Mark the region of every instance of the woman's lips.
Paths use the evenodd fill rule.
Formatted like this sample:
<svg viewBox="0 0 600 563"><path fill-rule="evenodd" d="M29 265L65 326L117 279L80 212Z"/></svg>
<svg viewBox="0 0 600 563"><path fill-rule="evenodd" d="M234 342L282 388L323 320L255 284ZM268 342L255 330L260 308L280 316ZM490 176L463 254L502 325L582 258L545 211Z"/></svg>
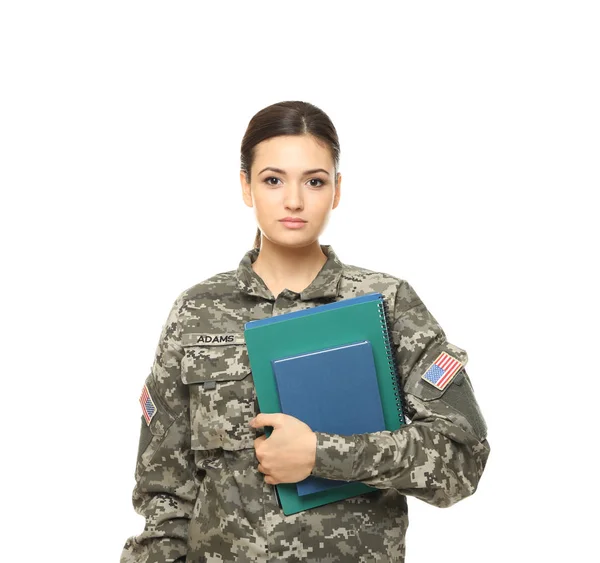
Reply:
<svg viewBox="0 0 600 563"><path fill-rule="evenodd" d="M298 229L303 227L306 223L305 221L287 221L283 220L281 221L280 221L283 225L291 229Z"/></svg>

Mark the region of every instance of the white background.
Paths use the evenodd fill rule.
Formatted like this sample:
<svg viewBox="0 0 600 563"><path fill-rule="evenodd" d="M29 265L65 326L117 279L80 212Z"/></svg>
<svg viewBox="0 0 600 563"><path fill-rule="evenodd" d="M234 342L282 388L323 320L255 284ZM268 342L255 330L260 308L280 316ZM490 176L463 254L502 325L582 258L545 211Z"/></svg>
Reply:
<svg viewBox="0 0 600 563"><path fill-rule="evenodd" d="M263 107L282 100L305 100L320 106L333 120L341 140L342 198L320 243L331 244L342 261L408 279L444 328L450 341L469 351L471 379L488 425L492 454L476 495L444 510L410 498L407 562L592 561L597 554L598 390L598 205L600 141L599 26L597 3L576 1L420 2L137 2L113 2L5 2L0 9L0 157L2 260L2 411L4 423L2 456L3 560L117 561L126 537L141 532L144 520L133 512L131 496L140 417L138 397L170 306L181 291L219 272L234 269L254 241L254 211L243 204L239 183L239 148L248 120Z"/></svg>

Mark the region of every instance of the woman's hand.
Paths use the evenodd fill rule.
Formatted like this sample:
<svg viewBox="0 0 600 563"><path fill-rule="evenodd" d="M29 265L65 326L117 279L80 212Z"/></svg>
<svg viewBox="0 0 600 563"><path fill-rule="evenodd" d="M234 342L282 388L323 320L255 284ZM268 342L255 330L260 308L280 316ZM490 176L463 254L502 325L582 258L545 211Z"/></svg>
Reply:
<svg viewBox="0 0 600 563"><path fill-rule="evenodd" d="M281 413L268 414L260 413L249 423L251 427L256 428L267 426L272 426L273 430L269 438L264 435L254 440L255 453L259 462L258 470L265 475L265 482L273 485L281 483L294 483L300 481L309 476L315 464L317 439L315 434L307 424L292 416Z"/></svg>

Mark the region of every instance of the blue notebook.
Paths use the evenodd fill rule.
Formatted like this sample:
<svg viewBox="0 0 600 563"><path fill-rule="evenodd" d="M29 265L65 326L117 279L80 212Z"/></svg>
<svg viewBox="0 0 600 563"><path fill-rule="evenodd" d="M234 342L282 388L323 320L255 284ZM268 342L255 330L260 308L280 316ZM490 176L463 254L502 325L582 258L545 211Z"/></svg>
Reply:
<svg viewBox="0 0 600 563"><path fill-rule="evenodd" d="M286 357L271 361L282 411L301 420L310 426L312 430L344 435L367 433L386 430L372 347L368 340L358 342ZM296 484L298 496L302 496L347 484L347 481L332 480L314 476L310 476Z"/></svg>

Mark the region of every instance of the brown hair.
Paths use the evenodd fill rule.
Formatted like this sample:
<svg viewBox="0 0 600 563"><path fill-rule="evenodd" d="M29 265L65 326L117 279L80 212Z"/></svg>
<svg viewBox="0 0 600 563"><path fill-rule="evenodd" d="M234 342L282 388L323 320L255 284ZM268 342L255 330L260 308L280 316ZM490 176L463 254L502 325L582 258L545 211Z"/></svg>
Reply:
<svg viewBox="0 0 600 563"><path fill-rule="evenodd" d="M283 101L264 108L254 115L249 123L241 143L241 169L246 175L247 181L250 182L251 170L255 155L255 147L261 142L270 138L282 135L302 135L309 134L328 145L333 159L335 170L334 178L337 179L337 170L339 166L340 150L339 141L336 129L328 116L321 109L310 103L301 101ZM258 227L254 243L254 248L260 248L261 232Z"/></svg>

